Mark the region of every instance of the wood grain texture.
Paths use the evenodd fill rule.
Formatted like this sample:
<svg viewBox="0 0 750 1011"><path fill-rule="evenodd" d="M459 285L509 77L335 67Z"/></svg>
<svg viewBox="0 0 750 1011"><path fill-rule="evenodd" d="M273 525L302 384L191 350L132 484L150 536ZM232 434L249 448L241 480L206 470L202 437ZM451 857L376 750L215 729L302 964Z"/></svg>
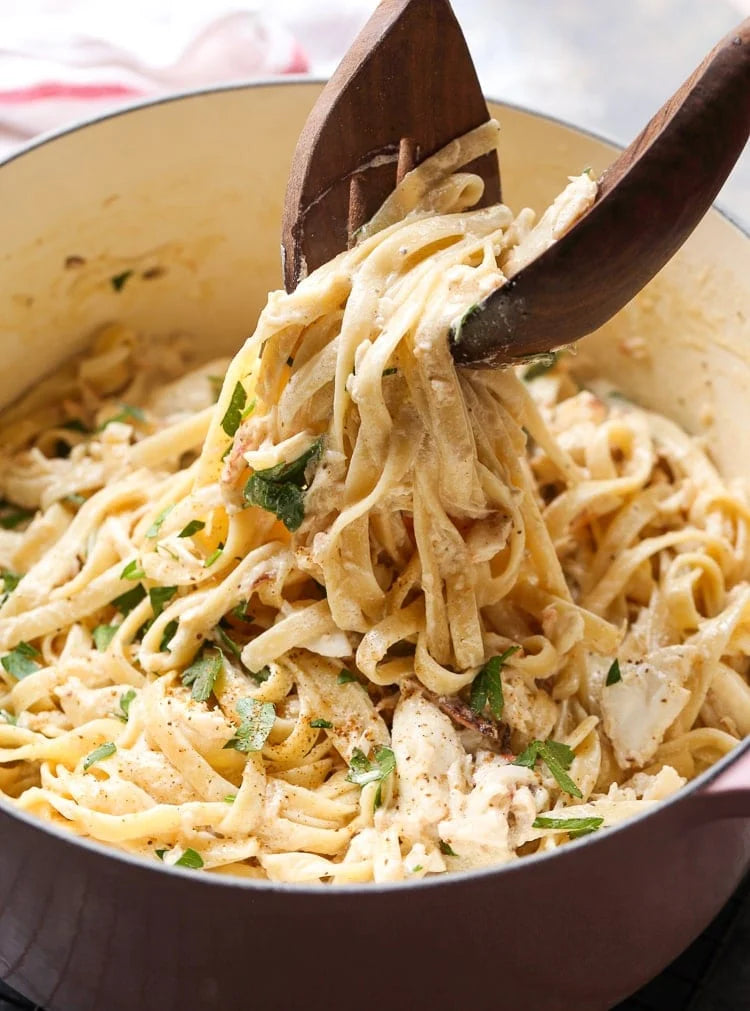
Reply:
<svg viewBox="0 0 750 1011"><path fill-rule="evenodd" d="M477 367L495 367L572 342L601 326L631 299L676 252L704 216L745 145L750 131L750 18L721 41L673 97L669 99L630 146L603 174L595 204L569 232L521 271L509 283L489 295L458 327L451 347L456 362Z"/></svg>
<svg viewBox="0 0 750 1011"><path fill-rule="evenodd" d="M351 47L317 101L302 132L292 161L282 224L282 243L286 289L291 291L302 277L347 247L351 178L357 175L358 217L368 220L395 187L400 141L406 137L418 163L460 135L480 125L490 117L463 34L447 0L383 0ZM470 170L480 173L486 185L482 206L500 201L500 185L497 158L494 152L473 162Z"/></svg>

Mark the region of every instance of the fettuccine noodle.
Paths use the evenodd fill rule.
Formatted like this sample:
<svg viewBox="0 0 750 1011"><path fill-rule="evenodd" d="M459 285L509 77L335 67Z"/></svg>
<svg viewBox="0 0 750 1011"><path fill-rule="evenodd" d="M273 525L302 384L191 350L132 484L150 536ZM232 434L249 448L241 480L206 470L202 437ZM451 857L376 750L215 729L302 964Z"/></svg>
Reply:
<svg viewBox="0 0 750 1011"><path fill-rule="evenodd" d="M591 204L597 188L587 175L575 179L535 227L528 209L514 217L505 205L473 211L483 184L461 168L495 143L496 126L489 123L411 172L351 249L305 279L293 294L272 293L255 332L233 360L196 364L188 339L148 340L116 324L97 334L88 352L26 394L0 421L0 557L6 594L0 612L0 789L5 803L86 837L163 864L290 882L394 881L504 862L547 850L645 811L728 752L750 729L747 651L750 644L750 512L743 488L727 486L697 442L672 423L605 390L579 389L565 354L550 369L456 370L445 335L460 315L557 237Z"/></svg>

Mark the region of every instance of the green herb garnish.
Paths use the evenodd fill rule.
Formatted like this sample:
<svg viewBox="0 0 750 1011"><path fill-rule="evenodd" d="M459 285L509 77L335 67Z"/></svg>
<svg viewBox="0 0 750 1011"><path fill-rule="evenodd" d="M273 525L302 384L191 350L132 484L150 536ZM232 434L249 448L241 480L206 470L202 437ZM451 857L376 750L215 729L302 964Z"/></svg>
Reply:
<svg viewBox="0 0 750 1011"><path fill-rule="evenodd" d="M223 656L220 650L204 650L201 654L184 672L182 676L182 683L186 686L192 686L192 698L199 702L204 702L209 699L213 691L216 680L223 668Z"/></svg>
<svg viewBox="0 0 750 1011"><path fill-rule="evenodd" d="M266 665L256 672L250 671L250 675L257 683L261 684L267 681L271 676L270 666Z"/></svg>
<svg viewBox="0 0 750 1011"><path fill-rule="evenodd" d="M596 830L603 824L604 819L600 817L567 818L559 818L547 816L538 816L531 825L535 828L554 829L568 832L572 839Z"/></svg>
<svg viewBox="0 0 750 1011"><path fill-rule="evenodd" d="M36 660L42 656L36 648L25 642L20 642L13 650L4 656L0 660L4 669L18 681L41 669L42 665Z"/></svg>
<svg viewBox="0 0 750 1011"><path fill-rule="evenodd" d="M155 850L155 855L159 860L163 861L164 855L168 852L167 848L161 848Z"/></svg>
<svg viewBox="0 0 750 1011"><path fill-rule="evenodd" d="M119 704L119 711L115 715L123 722L128 722L130 705L136 697L136 693L134 689L129 689L120 697Z"/></svg>
<svg viewBox="0 0 750 1011"><path fill-rule="evenodd" d="M133 275L133 270L127 270L111 277L110 282L113 288L116 292L120 292L128 280Z"/></svg>
<svg viewBox="0 0 750 1011"><path fill-rule="evenodd" d="M396 367L390 367L385 369L382 373L382 377L384 377L392 375L397 374L398 370Z"/></svg>
<svg viewBox="0 0 750 1011"><path fill-rule="evenodd" d="M605 685L610 686L620 682L622 679L618 658L615 658L612 663L608 671L606 678Z"/></svg>
<svg viewBox="0 0 750 1011"><path fill-rule="evenodd" d="M145 536L150 539L156 538L165 519L174 507L174 504L170 504L165 507L157 516L147 531Z"/></svg>
<svg viewBox="0 0 750 1011"><path fill-rule="evenodd" d="M268 703L263 703L251 698L243 698L236 704L236 710L242 721L234 737L224 745L224 749L232 749L245 753L261 751L270 733L275 721L276 715L274 704Z"/></svg>
<svg viewBox="0 0 750 1011"><path fill-rule="evenodd" d="M358 680L353 673L346 669L347 668L342 668L337 678L337 683L341 685L344 684L355 682Z"/></svg>
<svg viewBox="0 0 750 1011"><path fill-rule="evenodd" d="M513 765L533 768L538 758L542 760L563 791L578 798L582 798L582 793L576 784L567 773L575 757L573 750L567 745L550 740L545 741L535 740L514 760Z"/></svg>
<svg viewBox="0 0 750 1011"><path fill-rule="evenodd" d="M349 771L346 780L362 787L372 782L378 782L380 785L376 794L374 807L379 808L382 783L396 769L396 762L395 755L391 748L383 746L376 749L374 755L374 761L370 761L358 747L353 750L349 765Z"/></svg>
<svg viewBox="0 0 750 1011"><path fill-rule="evenodd" d="M204 568L209 568L219 559L223 552L225 543L221 542L218 546L206 559L204 563Z"/></svg>
<svg viewBox="0 0 750 1011"><path fill-rule="evenodd" d="M170 644L178 629L178 620L171 620L165 626L160 646L160 651L168 651Z"/></svg>
<svg viewBox="0 0 750 1011"><path fill-rule="evenodd" d="M317 462L322 452L323 440L321 436L299 457L288 463L284 463L253 473L245 486L244 495L246 504L257 506L276 515L291 532L297 531L304 518L304 492L309 486L306 476L307 469Z"/></svg>
<svg viewBox="0 0 750 1011"><path fill-rule="evenodd" d="M17 588L22 576L9 571L3 571L0 575L3 585L3 592L0 596L0 605L1 607L13 591Z"/></svg>
<svg viewBox="0 0 750 1011"><path fill-rule="evenodd" d="M120 579L125 580L139 580L145 577L145 572L136 558L127 564L120 575Z"/></svg>
<svg viewBox="0 0 750 1011"><path fill-rule="evenodd" d="M146 421L144 412L141 408L125 404L121 404L121 409L118 413L107 419L103 423L99 425L96 431L101 432L109 425L116 422L128 422L135 421L142 422Z"/></svg>
<svg viewBox="0 0 750 1011"><path fill-rule="evenodd" d="M317 718L310 721L310 727L318 729L333 729L333 724L329 721L322 718Z"/></svg>
<svg viewBox="0 0 750 1011"><path fill-rule="evenodd" d="M229 804L233 804L236 800L238 795L236 793L232 794L227 794L223 799L225 803Z"/></svg>
<svg viewBox="0 0 750 1011"><path fill-rule="evenodd" d="M221 644L238 658L241 656L241 647L231 639L225 630L219 625L215 627L214 632L218 638Z"/></svg>
<svg viewBox="0 0 750 1011"><path fill-rule="evenodd" d="M118 625L100 625L95 627L92 633L95 645L97 650L103 652L107 650L119 627Z"/></svg>
<svg viewBox="0 0 750 1011"><path fill-rule="evenodd" d="M113 600L112 604L125 618L146 596L146 590L139 584Z"/></svg>
<svg viewBox="0 0 750 1011"><path fill-rule="evenodd" d="M440 852L445 855L456 857L458 856L449 844L441 839L439 843Z"/></svg>
<svg viewBox="0 0 750 1011"><path fill-rule="evenodd" d="M545 374L554 367L558 360L558 352L549 352L535 357L531 364L524 370L522 378L528 382Z"/></svg>
<svg viewBox="0 0 750 1011"><path fill-rule="evenodd" d="M162 612L166 604L173 598L177 591L177 586L167 586L163 587L153 587L148 591L149 597L153 612L154 619L158 617Z"/></svg>
<svg viewBox="0 0 750 1011"><path fill-rule="evenodd" d="M183 538L191 537L194 534L205 528L205 522L198 520L192 520L179 532L178 537Z"/></svg>
<svg viewBox="0 0 750 1011"><path fill-rule="evenodd" d="M222 420L221 425L225 433L230 437L234 436L240 424L242 415L242 411L245 406L247 398L246 393L241 383L237 382L233 391L229 405Z"/></svg>
<svg viewBox="0 0 750 1011"><path fill-rule="evenodd" d="M194 850L188 847L173 865L190 869L200 869L204 867L204 862L201 856Z"/></svg>
<svg viewBox="0 0 750 1011"><path fill-rule="evenodd" d="M0 709L0 718L6 723L13 726L17 725L18 718L4 709Z"/></svg>
<svg viewBox="0 0 750 1011"><path fill-rule="evenodd" d="M19 507L4 501L0 501L0 526L2 529L11 530L32 518L35 514L36 510Z"/></svg>
<svg viewBox="0 0 750 1011"><path fill-rule="evenodd" d="M501 719L504 708L504 700L501 673L502 668L510 657L519 650L520 646L513 646L508 649L498 656L492 657L481 669L471 684L470 707L477 716L482 714L488 702L492 714L496 720Z"/></svg>
<svg viewBox="0 0 750 1011"><path fill-rule="evenodd" d="M96 763L114 755L117 750L116 744L112 742L106 742L90 753L85 760L83 766L83 771L87 771Z"/></svg>

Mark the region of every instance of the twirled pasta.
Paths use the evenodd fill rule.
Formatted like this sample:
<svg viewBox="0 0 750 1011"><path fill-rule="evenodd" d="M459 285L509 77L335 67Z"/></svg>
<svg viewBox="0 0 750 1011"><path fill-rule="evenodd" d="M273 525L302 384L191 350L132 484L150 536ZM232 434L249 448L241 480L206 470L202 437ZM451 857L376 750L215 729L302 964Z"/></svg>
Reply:
<svg viewBox="0 0 750 1011"><path fill-rule="evenodd" d="M728 488L697 443L668 421L612 395L577 388L567 359L525 383L518 371L456 371L444 336L453 320L568 226L596 193L587 175L574 181L534 229L529 210L514 218L504 205L471 212L482 183L459 169L495 142L490 123L412 172L350 250L304 280L293 294L272 293L255 332L233 361L195 365L185 340L145 341L119 325L104 329L87 353L21 399L0 421L2 451L0 556L6 593L0 612L0 789L7 803L95 840L165 863L276 880L348 882L398 880L514 859L632 816L675 790L750 733L747 650L750 643L750 511L742 488Z"/></svg>

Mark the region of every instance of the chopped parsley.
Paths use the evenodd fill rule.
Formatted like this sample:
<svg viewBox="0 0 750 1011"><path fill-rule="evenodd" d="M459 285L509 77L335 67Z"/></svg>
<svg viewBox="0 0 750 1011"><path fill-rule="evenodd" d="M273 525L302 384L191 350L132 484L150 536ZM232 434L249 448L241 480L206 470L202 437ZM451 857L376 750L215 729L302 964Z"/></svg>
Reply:
<svg viewBox="0 0 750 1011"><path fill-rule="evenodd" d="M198 520L192 520L179 532L178 537L183 538L191 537L196 533L205 528L205 522Z"/></svg>
<svg viewBox="0 0 750 1011"><path fill-rule="evenodd" d="M160 651L169 651L170 644L178 629L178 620L171 620L165 626L160 646Z"/></svg>
<svg viewBox="0 0 750 1011"><path fill-rule="evenodd" d="M148 593L153 612L154 619L158 617L162 612L166 604L173 598L177 591L177 586L170 586L158 587L159 586L150 588Z"/></svg>
<svg viewBox="0 0 750 1011"><path fill-rule="evenodd" d="M0 595L0 606L2 606L13 591L17 588L22 576L9 571L4 571L0 573L3 586L3 591Z"/></svg>
<svg viewBox="0 0 750 1011"><path fill-rule="evenodd" d="M0 526L2 529L11 530L16 528L33 517L36 510L23 508L4 501L0 501Z"/></svg>
<svg viewBox="0 0 750 1011"><path fill-rule="evenodd" d="M247 613L247 608L249 605L249 601L245 600L237 604L230 612L233 616L243 621L248 622L252 620L254 616Z"/></svg>
<svg viewBox="0 0 750 1011"><path fill-rule="evenodd" d="M540 815L533 821L532 828L553 829L568 832L574 838L597 830L603 823L604 819L600 817L566 818L560 818Z"/></svg>
<svg viewBox="0 0 750 1011"><path fill-rule="evenodd" d="M213 691L216 680L223 668L223 655L219 649L214 650L204 650L200 655L184 672L182 676L182 683L186 686L192 686L192 698L199 702L204 702L209 699Z"/></svg>
<svg viewBox="0 0 750 1011"><path fill-rule="evenodd" d="M92 633L95 645L97 650L103 652L107 650L119 627L118 625L100 625L95 627Z"/></svg>
<svg viewBox="0 0 750 1011"><path fill-rule="evenodd" d="M120 292L128 280L133 274L133 270L127 270L111 277L110 282L113 288L116 292Z"/></svg>
<svg viewBox="0 0 750 1011"><path fill-rule="evenodd" d="M615 658L612 663L609 669L606 677L605 686L611 686L623 680L622 679L618 658Z"/></svg>
<svg viewBox="0 0 750 1011"><path fill-rule="evenodd" d="M439 843L440 852L445 855L457 857L458 855L452 848L449 844L441 839Z"/></svg>
<svg viewBox="0 0 750 1011"><path fill-rule="evenodd" d="M87 771L96 763L112 756L117 750L116 744L112 742L105 742L89 754L86 758L83 764L83 771Z"/></svg>
<svg viewBox="0 0 750 1011"><path fill-rule="evenodd" d="M358 681L354 674L345 668L342 668L337 678L337 683L341 685Z"/></svg>
<svg viewBox="0 0 750 1011"><path fill-rule="evenodd" d="M220 643L227 649L237 657L239 658L241 654L241 647L231 639L225 630L219 625L215 627L214 632Z"/></svg>
<svg viewBox="0 0 750 1011"><path fill-rule="evenodd" d="M224 543L220 542L218 546L204 561L204 568L210 568L222 555L224 548Z"/></svg>
<svg viewBox="0 0 750 1011"><path fill-rule="evenodd" d="M155 855L159 860L163 861L164 855L168 852L167 848L161 848L155 850Z"/></svg>
<svg viewBox="0 0 750 1011"><path fill-rule="evenodd" d="M266 665L256 672L250 671L250 675L257 683L261 684L269 680L271 676L270 666Z"/></svg>
<svg viewBox="0 0 750 1011"><path fill-rule="evenodd" d="M107 419L99 425L96 431L101 432L112 423L117 423L121 422L126 423L135 421L142 422L146 420L144 411L138 407L125 404L121 404L121 409L118 413Z"/></svg>
<svg viewBox="0 0 750 1011"><path fill-rule="evenodd" d="M233 804L236 800L238 795L236 793L232 794L227 794L223 799L225 803L229 804Z"/></svg>
<svg viewBox="0 0 750 1011"><path fill-rule="evenodd" d="M322 718L317 718L310 721L310 727L318 729L333 729L333 724L329 721Z"/></svg>
<svg viewBox="0 0 750 1011"><path fill-rule="evenodd" d="M270 733L276 718L275 706L270 703L263 703L251 698L244 698L239 700L236 706L236 710L242 721L236 732L236 736L223 745L225 749L232 749L245 753L261 751Z"/></svg>
<svg viewBox="0 0 750 1011"><path fill-rule="evenodd" d="M383 746L376 749L374 755L374 761L370 761L358 747L353 750L346 780L362 787L372 782L377 782L379 785L375 796L374 805L375 810L380 806L382 799L381 793L383 781L394 772L396 765L395 755L391 748Z"/></svg>
<svg viewBox="0 0 750 1011"><path fill-rule="evenodd" d="M492 657L481 669L472 683L470 698L470 706L475 715L481 715L488 703L493 717L497 720L501 719L504 708L504 700L501 673L502 668L509 658L519 650L520 646L513 646L506 650L499 656Z"/></svg>
<svg viewBox="0 0 750 1011"><path fill-rule="evenodd" d="M18 681L41 669L42 665L37 661L42 657L36 648L25 642L20 642L13 650L4 656L0 660L4 669Z"/></svg>
<svg viewBox="0 0 750 1011"><path fill-rule="evenodd" d="M247 398L246 393L241 383L237 382L234 388L230 402L222 420L221 425L225 433L230 437L234 436L240 424L242 417L242 411L246 404Z"/></svg>
<svg viewBox="0 0 750 1011"><path fill-rule="evenodd" d="M158 535L161 527L167 516L172 510L174 508L174 504L170 504L163 509L157 516L147 531L145 536L150 539L155 539Z"/></svg>
<svg viewBox="0 0 750 1011"><path fill-rule="evenodd" d="M550 740L545 741L535 740L514 760L513 765L533 768L536 763L537 759L541 759L562 790L567 793L578 798L582 798L582 794L578 786L567 773L575 757L574 751L568 745Z"/></svg>
<svg viewBox="0 0 750 1011"><path fill-rule="evenodd" d="M310 447L295 460L253 473L245 486L244 495L246 504L257 506L276 515L291 532L297 531L304 518L304 493L310 485L306 477L307 470L317 462L322 452L323 440L321 436L312 443Z"/></svg>
<svg viewBox="0 0 750 1011"><path fill-rule="evenodd" d="M558 360L558 352L548 352L535 357L531 364L524 370L522 378L526 381L531 381L547 373L550 369L554 367Z"/></svg>
<svg viewBox="0 0 750 1011"><path fill-rule="evenodd" d="M132 580L134 581L143 579L146 575L138 560L133 558L124 568L120 576L120 579L125 580Z"/></svg>
<svg viewBox="0 0 750 1011"><path fill-rule="evenodd" d="M139 584L116 598L112 601L112 605L125 617L146 597L146 590Z"/></svg>
<svg viewBox="0 0 750 1011"><path fill-rule="evenodd" d="M6 723L13 726L17 725L18 718L4 709L0 709L0 718Z"/></svg>
<svg viewBox="0 0 750 1011"><path fill-rule="evenodd" d="M188 847L182 854L179 859L173 865L190 869L200 869L204 867L204 862L201 856L194 850Z"/></svg>
<svg viewBox="0 0 750 1011"><path fill-rule="evenodd" d="M130 705L136 697L136 693L134 689L129 689L120 697L119 701L118 712L115 713L116 717L123 722L128 722Z"/></svg>
<svg viewBox="0 0 750 1011"><path fill-rule="evenodd" d="M390 367L385 369L382 373L382 377L384 377L392 375L397 374L398 370L396 367Z"/></svg>

